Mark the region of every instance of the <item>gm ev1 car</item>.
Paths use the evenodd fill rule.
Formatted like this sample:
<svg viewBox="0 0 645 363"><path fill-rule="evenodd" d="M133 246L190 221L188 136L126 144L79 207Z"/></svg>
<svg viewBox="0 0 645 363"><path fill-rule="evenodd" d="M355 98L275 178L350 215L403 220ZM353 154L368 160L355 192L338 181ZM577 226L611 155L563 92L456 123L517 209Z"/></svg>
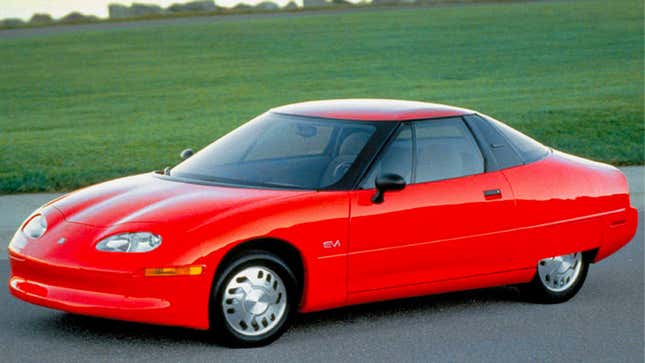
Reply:
<svg viewBox="0 0 645 363"><path fill-rule="evenodd" d="M631 207L626 177L614 167L550 149L495 119L474 111L437 104L395 100L357 99L306 102L274 108L240 127L193 155L189 149L182 153L185 160L173 168L114 180L72 192L42 206L26 219L9 244L11 271L9 286L12 295L27 302L73 313L148 323L210 329L228 345L258 346L279 338L296 312L306 312L383 300L503 285L517 285L533 302L562 303L576 294L584 282L590 264L608 257L631 240L637 227L637 211Z"/></svg>

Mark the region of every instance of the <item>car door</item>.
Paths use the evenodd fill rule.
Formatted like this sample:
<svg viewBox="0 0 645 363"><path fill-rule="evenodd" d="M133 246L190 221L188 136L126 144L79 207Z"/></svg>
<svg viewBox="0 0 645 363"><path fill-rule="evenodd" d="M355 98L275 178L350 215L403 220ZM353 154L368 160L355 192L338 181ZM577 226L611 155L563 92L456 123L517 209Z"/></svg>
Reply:
<svg viewBox="0 0 645 363"><path fill-rule="evenodd" d="M349 290L350 294L460 278L504 271L509 264L508 249L512 239L509 235L514 204L511 188L502 174L497 171L485 172L485 160L469 128L460 117L403 123L395 136L371 168L360 189L351 193L349 264ZM408 185L401 191L385 192L384 203L376 204L370 201L375 192L373 185L376 176L385 173L395 173L404 177Z"/></svg>

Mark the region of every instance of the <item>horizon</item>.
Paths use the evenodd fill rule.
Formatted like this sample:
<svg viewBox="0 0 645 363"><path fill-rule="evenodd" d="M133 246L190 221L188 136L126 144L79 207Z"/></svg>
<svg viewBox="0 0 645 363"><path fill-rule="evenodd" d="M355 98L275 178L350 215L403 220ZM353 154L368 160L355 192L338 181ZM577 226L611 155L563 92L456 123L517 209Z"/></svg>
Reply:
<svg viewBox="0 0 645 363"><path fill-rule="evenodd" d="M152 0L148 1L144 0L132 1L106 0L0 0L0 19L17 18L27 21L36 13L45 13L51 15L53 18L58 19L72 12L77 11L85 15L93 15L103 18L108 18L108 3L120 4L129 6L133 3L153 4L167 7L175 3L186 3L192 0ZM280 6L286 5L290 0L214 0L217 5L225 7L232 7L240 3L244 3L254 5L264 1L268 1L273 2ZM302 0L294 0L298 5L302 6Z"/></svg>

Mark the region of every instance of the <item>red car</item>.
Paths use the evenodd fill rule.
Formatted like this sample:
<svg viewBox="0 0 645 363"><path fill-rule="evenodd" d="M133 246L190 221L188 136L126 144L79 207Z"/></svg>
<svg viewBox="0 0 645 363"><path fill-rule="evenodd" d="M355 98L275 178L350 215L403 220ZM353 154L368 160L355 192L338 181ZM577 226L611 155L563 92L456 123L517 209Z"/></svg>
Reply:
<svg viewBox="0 0 645 363"><path fill-rule="evenodd" d="M488 116L470 110L428 103L390 100L333 100L300 103L276 108L247 123L195 154L184 152L185 161L167 170L117 179L76 191L42 206L23 223L10 243L11 276L8 285L14 296L31 303L75 313L134 321L212 330L229 344L248 346L266 344L279 337L294 314L388 299L502 285L516 285L533 300L549 304L569 300L583 285L589 264L606 258L631 240L637 226L637 211L630 206L627 180L617 168L553 150Z"/></svg>

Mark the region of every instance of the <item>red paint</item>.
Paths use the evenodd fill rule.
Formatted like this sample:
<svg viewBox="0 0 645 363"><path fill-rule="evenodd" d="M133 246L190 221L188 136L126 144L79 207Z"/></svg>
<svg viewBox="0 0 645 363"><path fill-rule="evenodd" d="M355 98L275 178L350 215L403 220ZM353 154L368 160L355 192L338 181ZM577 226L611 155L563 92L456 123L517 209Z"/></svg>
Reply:
<svg viewBox="0 0 645 363"><path fill-rule="evenodd" d="M271 237L292 244L300 253L305 268L304 291L300 311L307 312L358 303L434 293L527 282L533 277L538 259L584 250L597 250L596 262L606 257L629 242L636 230L636 210L630 207L626 178L614 167L555 152L540 161L495 172L407 186L403 191L386 193L384 204L371 203L372 190L334 191L327 192L243 189L182 183L147 174L114 180L74 192L45 206L41 212L48 218L48 230L40 239L27 241L24 248L15 248L27 240L22 232L17 232L9 251L12 271L8 287L15 296L31 303L71 312L126 320L208 329L208 302L217 265L230 249L249 240ZM341 102L335 112L330 101L278 108L279 112L296 112L324 117L361 118L367 120L435 117L467 111L432 105L417 108L415 103L394 102L368 112L374 101L360 101L353 109L350 102ZM95 250L96 243L112 234L131 231L149 231L163 236L162 246L152 252L136 254L106 253ZM143 276L144 268L204 265L204 274L197 276ZM499 189L502 194L486 198L483 190Z"/></svg>
<svg viewBox="0 0 645 363"><path fill-rule="evenodd" d="M446 105L412 101L373 99L344 99L338 100L312 101L283 106L271 110L280 113L327 118L370 121L398 121L424 119L465 115L475 113L469 110Z"/></svg>

